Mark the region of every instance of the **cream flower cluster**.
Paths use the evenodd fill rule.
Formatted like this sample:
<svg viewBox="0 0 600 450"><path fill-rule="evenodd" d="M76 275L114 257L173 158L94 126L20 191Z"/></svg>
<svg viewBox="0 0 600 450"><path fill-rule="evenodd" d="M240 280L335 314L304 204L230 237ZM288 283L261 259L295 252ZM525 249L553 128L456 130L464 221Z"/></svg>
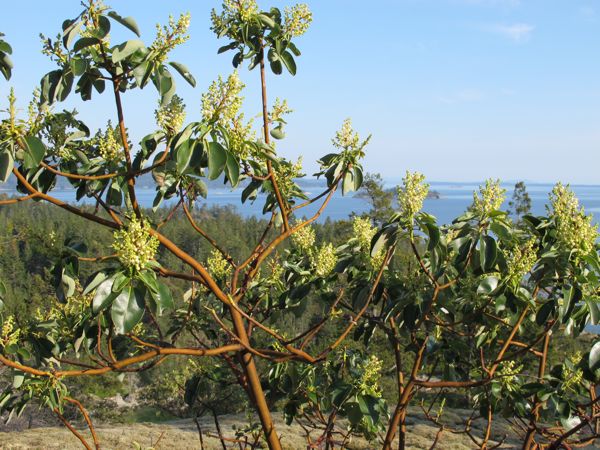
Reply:
<svg viewBox="0 0 600 450"><path fill-rule="evenodd" d="M320 277L324 277L331 273L335 267L337 263L337 257L335 249L332 243L328 243L320 247L315 256L314 257L315 269L316 275Z"/></svg>
<svg viewBox="0 0 600 450"><path fill-rule="evenodd" d="M357 386L360 391L376 397L381 397L382 393L379 384L383 363L377 356L372 355L361 364L362 374L358 382Z"/></svg>
<svg viewBox="0 0 600 450"><path fill-rule="evenodd" d="M20 335L21 330L16 327L16 323L13 315L9 315L4 321L1 328L0 333L0 342L4 347L17 343Z"/></svg>
<svg viewBox="0 0 600 450"><path fill-rule="evenodd" d="M406 175L403 179L403 186L398 188L398 201L401 212L406 215L411 223L415 215L422 209L424 200L425 200L429 191L429 184L424 183L424 175L416 172L412 173L406 170Z"/></svg>
<svg viewBox="0 0 600 450"><path fill-rule="evenodd" d="M491 212L499 209L504 201L505 199L506 190L500 187L500 180L487 179L484 186L480 186L478 195L477 191L473 193L473 199L472 210L481 216L486 216Z"/></svg>
<svg viewBox="0 0 600 450"><path fill-rule="evenodd" d="M352 225L354 238L356 238L361 248L366 251L370 250L371 241L377 230L371 223L370 219L366 217L360 217L358 216L354 218Z"/></svg>
<svg viewBox="0 0 600 450"><path fill-rule="evenodd" d="M537 252L535 246L535 240L531 239L522 246L515 246L507 260L508 274L508 279L517 281L522 279L534 266L537 260Z"/></svg>
<svg viewBox="0 0 600 450"><path fill-rule="evenodd" d="M245 141L253 141L256 137L254 130L252 128L253 124L253 120L251 119L247 122L244 121L244 114L242 113L235 117L231 120L228 126L229 138L229 150L243 160L248 159L251 155L251 151L252 147L245 145Z"/></svg>
<svg viewBox="0 0 600 450"><path fill-rule="evenodd" d="M313 18L312 13L307 5L303 3L297 4L291 7L286 7L284 11L284 29L287 36L294 37L301 36L308 30Z"/></svg>
<svg viewBox="0 0 600 450"><path fill-rule="evenodd" d="M288 106L287 100L282 100L278 97L277 97L272 107L272 111L270 113L270 118L271 122L275 122L281 120L284 116L289 114L294 111Z"/></svg>
<svg viewBox="0 0 600 450"><path fill-rule="evenodd" d="M223 256L221 252L214 248L207 259L207 268L209 272L215 279L219 280L223 280L230 274L231 270L231 266Z"/></svg>
<svg viewBox="0 0 600 450"><path fill-rule="evenodd" d="M295 184L294 180L300 176L302 172L302 157L301 155L295 163L283 161L276 167L274 169L274 176L280 191L284 199L289 198L292 193Z"/></svg>
<svg viewBox="0 0 600 450"><path fill-rule="evenodd" d="M166 58L168 53L177 46L185 42L189 39L188 29L190 24L191 17L190 13L180 14L178 21L171 15L169 16L169 20L167 25L162 26L158 23L156 26L157 33L154 41L151 46L151 48L157 55L157 60L162 63Z"/></svg>
<svg viewBox="0 0 600 450"><path fill-rule="evenodd" d="M353 130L351 118L344 119L344 121L340 130L336 132L335 136L332 140L333 145L337 148L344 149L350 149L356 147L358 144L360 139L358 133Z"/></svg>
<svg viewBox="0 0 600 450"><path fill-rule="evenodd" d="M385 259L385 253L382 247L375 255L370 255L372 237L377 233L377 228L372 225L370 219L357 216L353 221L353 236L357 241L363 253L368 258L368 264L372 269L379 270Z"/></svg>
<svg viewBox="0 0 600 450"><path fill-rule="evenodd" d="M568 186L557 183L550 194L551 209L550 216L555 222L557 233L557 240L567 249L578 249L584 255L588 254L595 248L598 235L598 226L592 224L592 216L585 214L583 207L580 207L579 202L575 195Z"/></svg>
<svg viewBox="0 0 600 450"><path fill-rule="evenodd" d="M151 227L147 221L142 223L139 219L133 216L128 224L113 234L114 241L113 246L121 263L126 267L132 270L141 271L155 257L159 243L158 239L150 234Z"/></svg>
<svg viewBox="0 0 600 450"><path fill-rule="evenodd" d="M513 392L518 389L517 380L517 376L523 369L523 365L516 366L515 361L511 360L510 361L506 361L501 364L501 367L497 374L504 389Z"/></svg>
<svg viewBox="0 0 600 450"><path fill-rule="evenodd" d="M110 120L104 132L99 131L96 135L95 142L98 148L98 152L101 158L108 162L115 161L121 157L123 149L121 144L117 138L118 129L112 127Z"/></svg>
<svg viewBox="0 0 600 450"><path fill-rule="evenodd" d="M300 250L305 253L309 253L314 246L316 238L316 234L314 229L311 225L307 225L294 232L291 236L292 245Z"/></svg>
<svg viewBox="0 0 600 450"><path fill-rule="evenodd" d="M241 108L243 100L240 94L245 85L241 81L237 71L234 71L225 81L220 75L217 80L212 82L207 92L202 95L202 115L205 121L212 122L225 126L231 121L236 118Z"/></svg>
<svg viewBox="0 0 600 450"><path fill-rule="evenodd" d="M563 365L562 373L563 383L563 389L566 390L576 391L577 386L582 382L583 378L583 371L579 368L571 369L565 365ZM570 359L574 367L581 362L583 356L581 352L577 350Z"/></svg>
<svg viewBox="0 0 600 450"><path fill-rule="evenodd" d="M231 18L235 17L239 15L240 20L244 22L249 21L252 17L258 13L258 6L255 0L224 0L223 5L223 13L226 17Z"/></svg>
<svg viewBox="0 0 600 450"><path fill-rule="evenodd" d="M186 117L185 106L182 99L175 94L167 105L159 107L155 112L155 117L157 125L169 136L173 136L181 130Z"/></svg>

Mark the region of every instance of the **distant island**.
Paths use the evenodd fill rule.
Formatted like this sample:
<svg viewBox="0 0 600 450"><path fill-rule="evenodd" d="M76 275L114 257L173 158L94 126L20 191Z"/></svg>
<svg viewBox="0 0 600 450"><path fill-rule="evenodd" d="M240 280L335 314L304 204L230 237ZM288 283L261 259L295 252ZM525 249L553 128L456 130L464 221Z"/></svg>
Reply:
<svg viewBox="0 0 600 450"><path fill-rule="evenodd" d="M442 196L438 191L432 190L433 191L429 191L426 198L429 199L433 199L437 200L442 198ZM367 193L363 191L358 191L354 196L355 198L359 198L363 199L368 198L368 194ZM392 188L393 189L386 189L385 192L392 193L395 195L397 190Z"/></svg>

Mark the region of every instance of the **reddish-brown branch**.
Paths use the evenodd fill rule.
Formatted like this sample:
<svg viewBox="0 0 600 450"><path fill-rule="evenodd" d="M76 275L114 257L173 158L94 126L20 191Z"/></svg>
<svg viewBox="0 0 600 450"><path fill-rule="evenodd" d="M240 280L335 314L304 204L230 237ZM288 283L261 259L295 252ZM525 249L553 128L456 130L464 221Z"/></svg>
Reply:
<svg viewBox="0 0 600 450"><path fill-rule="evenodd" d="M266 144L270 145L268 106L266 86L266 77L264 57L264 48L261 41L260 58L260 71L261 85L262 107L263 123L264 139ZM289 230L288 214L287 205L281 193L270 159L266 159L267 168L279 208L281 212L285 232Z"/></svg>
<svg viewBox="0 0 600 450"><path fill-rule="evenodd" d="M70 431L82 444L87 450L93 450L91 446L89 445L85 439L72 425L60 412L58 408L54 408L54 412L61 421Z"/></svg>
<svg viewBox="0 0 600 450"><path fill-rule="evenodd" d="M0 206L2 206L14 204L32 199L33 199L39 196L37 193L33 193L35 194L30 194L26 196L15 198L8 199L4 200L0 200Z"/></svg>
<svg viewBox="0 0 600 450"><path fill-rule="evenodd" d="M234 268L236 268L236 265L232 257L211 237L196 223L188 208L184 202L183 209L188 220L191 226L203 237L218 251L219 251L229 264Z"/></svg>
<svg viewBox="0 0 600 450"><path fill-rule="evenodd" d="M100 449L99 441L94 427L87 411L79 401L75 399L69 397L65 397L64 400L76 406L80 411L85 420L88 427L92 436L96 449Z"/></svg>
<svg viewBox="0 0 600 450"><path fill-rule="evenodd" d="M211 349L179 348L162 348L154 349L145 353L118 361L105 367L90 369L75 370L55 371L45 371L26 366L0 355L0 363L26 373L38 376L62 378L60 377L65 377L87 375L101 375L113 371L117 371L131 365L147 361L158 356L175 355L200 356L216 356L223 353L234 352L238 352L244 347L236 343L223 346Z"/></svg>

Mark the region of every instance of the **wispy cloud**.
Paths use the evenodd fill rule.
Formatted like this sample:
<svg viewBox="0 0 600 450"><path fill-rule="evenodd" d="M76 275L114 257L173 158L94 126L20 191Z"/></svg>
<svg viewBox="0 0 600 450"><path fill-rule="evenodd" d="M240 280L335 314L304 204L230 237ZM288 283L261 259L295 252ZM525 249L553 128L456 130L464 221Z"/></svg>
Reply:
<svg viewBox="0 0 600 450"><path fill-rule="evenodd" d="M529 40L535 28L533 25L524 23L517 23L513 24L498 24L492 26L484 27L489 31L503 36L515 42L523 42Z"/></svg>

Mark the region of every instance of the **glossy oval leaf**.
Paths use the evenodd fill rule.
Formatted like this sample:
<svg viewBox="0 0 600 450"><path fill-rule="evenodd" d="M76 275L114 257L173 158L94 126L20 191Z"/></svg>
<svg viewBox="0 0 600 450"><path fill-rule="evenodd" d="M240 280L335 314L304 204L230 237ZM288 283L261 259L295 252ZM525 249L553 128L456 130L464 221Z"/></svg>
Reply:
<svg viewBox="0 0 600 450"><path fill-rule="evenodd" d="M189 70L186 66L180 63L174 62L169 62L169 64L193 87L197 86L196 85L196 81L195 79Z"/></svg>
<svg viewBox="0 0 600 450"><path fill-rule="evenodd" d="M40 139L34 136L28 136L24 138L25 150L24 163L25 167L30 169L34 168L38 166L42 160L46 152L46 148Z"/></svg>
<svg viewBox="0 0 600 450"><path fill-rule="evenodd" d="M0 154L0 183L5 183L9 178L14 166L14 160L12 155L9 151L5 151Z"/></svg>
<svg viewBox="0 0 600 450"><path fill-rule="evenodd" d="M214 142L210 142L208 145L208 166L209 172L208 176L210 180L214 180L218 178L222 172L226 164L227 160L227 152L220 143Z"/></svg>
<svg viewBox="0 0 600 450"><path fill-rule="evenodd" d="M142 318L144 313L145 307L144 302L145 288L139 287L133 287L129 284L114 300L111 309L111 316L115 330L119 334L129 333Z"/></svg>
<svg viewBox="0 0 600 450"><path fill-rule="evenodd" d="M124 26L134 33L139 37L141 36L138 25L133 17L123 17L113 11L107 12L107 16Z"/></svg>

